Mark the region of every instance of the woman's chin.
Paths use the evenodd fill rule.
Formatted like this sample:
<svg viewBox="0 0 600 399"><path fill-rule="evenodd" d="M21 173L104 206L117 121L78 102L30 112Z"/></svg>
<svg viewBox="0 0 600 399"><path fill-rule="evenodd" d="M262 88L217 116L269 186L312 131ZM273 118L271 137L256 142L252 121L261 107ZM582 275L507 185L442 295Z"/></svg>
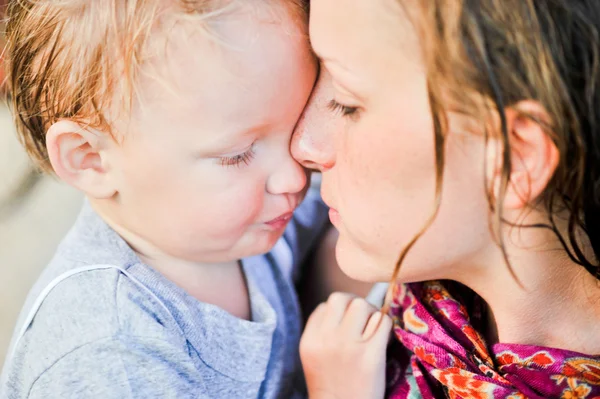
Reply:
<svg viewBox="0 0 600 399"><path fill-rule="evenodd" d="M341 270L351 279L367 283L387 282L391 279L393 270L387 270L381 267L385 264L380 260L357 247L347 242L340 237L336 246L336 260Z"/></svg>

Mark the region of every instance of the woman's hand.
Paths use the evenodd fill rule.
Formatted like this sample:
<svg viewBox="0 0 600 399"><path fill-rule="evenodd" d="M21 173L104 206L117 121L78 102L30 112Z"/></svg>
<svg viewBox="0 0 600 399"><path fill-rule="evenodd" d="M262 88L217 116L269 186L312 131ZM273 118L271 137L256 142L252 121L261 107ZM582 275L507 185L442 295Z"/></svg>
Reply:
<svg viewBox="0 0 600 399"><path fill-rule="evenodd" d="M347 294L333 293L327 302L320 304L310 317L300 343L300 353L308 387L310 399L344 399L348 398L365 399L383 398L385 393L385 380L386 350L392 325L391 317L383 314L363 299Z"/></svg>

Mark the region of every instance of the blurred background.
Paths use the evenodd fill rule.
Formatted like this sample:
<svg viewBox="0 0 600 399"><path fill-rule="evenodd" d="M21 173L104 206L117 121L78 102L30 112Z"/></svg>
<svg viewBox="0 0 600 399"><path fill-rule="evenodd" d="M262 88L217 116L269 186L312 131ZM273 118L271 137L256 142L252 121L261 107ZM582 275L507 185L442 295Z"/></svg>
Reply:
<svg viewBox="0 0 600 399"><path fill-rule="evenodd" d="M44 266L52 255L58 242L69 228L79 210L82 200L81 195L50 177L39 175L32 166L17 139L9 110L4 99L4 90L0 88L2 100L0 104L0 369L3 364L9 342L18 313L30 288ZM4 49L4 23L0 23L0 48ZM0 0L0 15L7 0ZM3 68L0 68L0 81L4 81Z"/></svg>

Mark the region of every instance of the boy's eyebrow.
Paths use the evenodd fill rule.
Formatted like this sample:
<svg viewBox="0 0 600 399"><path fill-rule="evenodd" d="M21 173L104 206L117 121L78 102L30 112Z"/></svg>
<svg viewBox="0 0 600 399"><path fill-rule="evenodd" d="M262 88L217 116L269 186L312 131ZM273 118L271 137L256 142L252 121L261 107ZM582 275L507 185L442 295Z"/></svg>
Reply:
<svg viewBox="0 0 600 399"><path fill-rule="evenodd" d="M194 149L194 153L200 158L207 157L211 158L216 157L228 155L232 155L236 153L241 152L249 148L252 144L252 142L242 144L237 142L237 145L223 146L219 147L215 146L208 146L205 148Z"/></svg>
<svg viewBox="0 0 600 399"><path fill-rule="evenodd" d="M262 123L248 129L240 129L220 135L216 132L215 135L216 139L206 144L204 149L200 149L195 151L202 156L217 156L244 150L248 148L256 139L258 133L272 126L272 123ZM248 139L252 137L252 141Z"/></svg>

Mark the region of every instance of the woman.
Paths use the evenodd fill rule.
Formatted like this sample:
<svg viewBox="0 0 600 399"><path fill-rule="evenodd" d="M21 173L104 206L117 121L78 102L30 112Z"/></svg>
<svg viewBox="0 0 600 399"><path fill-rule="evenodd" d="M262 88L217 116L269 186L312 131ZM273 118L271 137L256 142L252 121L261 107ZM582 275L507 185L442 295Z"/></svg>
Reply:
<svg viewBox="0 0 600 399"><path fill-rule="evenodd" d="M312 44L331 80L331 87L318 91L293 141L294 157L323 173L322 194L331 209L330 218L340 232L336 256L343 271L355 279L372 282L393 280L389 311L395 322L394 339L388 353L387 396L394 398L589 398L600 397L600 298L598 259L600 244L600 3L596 0L427 0L321 0L312 2L310 30ZM319 308L307 326L302 351L310 389L342 397L360 397L350 377L344 381L340 353L356 350L347 342L344 350L333 338L347 327L342 299L338 298ZM343 126L320 124L326 104L344 118ZM337 346L338 350L315 351L319 339L331 339L320 348ZM383 394L377 383L369 384L371 398ZM383 357L380 341L372 344ZM382 373L381 361L372 367Z"/></svg>

